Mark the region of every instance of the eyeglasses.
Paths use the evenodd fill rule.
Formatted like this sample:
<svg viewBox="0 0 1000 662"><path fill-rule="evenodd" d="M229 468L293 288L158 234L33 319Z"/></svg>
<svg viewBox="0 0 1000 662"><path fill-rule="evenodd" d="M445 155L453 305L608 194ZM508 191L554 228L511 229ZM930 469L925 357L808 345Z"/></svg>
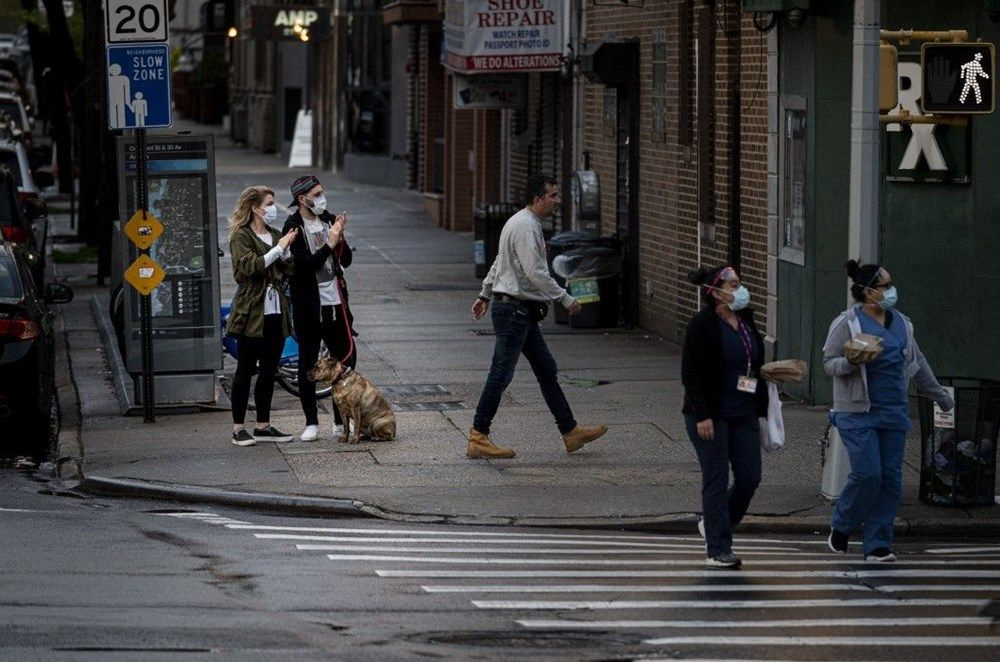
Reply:
<svg viewBox="0 0 1000 662"><path fill-rule="evenodd" d="M878 284L868 288L869 289L875 289L885 291L895 286L892 281L887 281L889 282Z"/></svg>

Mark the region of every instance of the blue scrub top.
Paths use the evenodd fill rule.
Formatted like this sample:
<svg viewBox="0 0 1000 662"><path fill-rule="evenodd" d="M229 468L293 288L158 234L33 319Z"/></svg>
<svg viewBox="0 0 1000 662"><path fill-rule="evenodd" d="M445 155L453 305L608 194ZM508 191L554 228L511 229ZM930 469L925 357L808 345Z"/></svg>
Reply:
<svg viewBox="0 0 1000 662"><path fill-rule="evenodd" d="M871 405L869 412L839 412L835 414L834 424L841 429L874 428L908 431L912 425L908 415L907 393L908 381L903 353L907 345L907 333L905 323L900 315L887 312L887 326L882 326L862 309L858 309L858 319L863 333L882 337L883 352L877 359L866 365L869 398Z"/></svg>
<svg viewBox="0 0 1000 662"><path fill-rule="evenodd" d="M729 419L756 418L757 414L755 394L742 392L737 389L738 378L748 375L747 343L750 344L750 363L757 362L759 353L751 328L740 319L740 330L735 329L719 316L723 368L720 409L721 418Z"/></svg>

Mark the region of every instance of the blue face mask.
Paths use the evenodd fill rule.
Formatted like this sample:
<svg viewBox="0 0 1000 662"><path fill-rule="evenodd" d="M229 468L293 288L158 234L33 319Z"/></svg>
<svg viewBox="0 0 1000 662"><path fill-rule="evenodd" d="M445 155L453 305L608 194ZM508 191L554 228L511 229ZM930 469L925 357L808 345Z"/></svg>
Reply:
<svg viewBox="0 0 1000 662"><path fill-rule="evenodd" d="M277 209L276 205L272 204L264 207L264 221L267 223L274 223L277 219Z"/></svg>
<svg viewBox="0 0 1000 662"><path fill-rule="evenodd" d="M750 304L750 294L746 287L741 285L735 290L729 293L733 296L733 300L727 304L731 310L736 311L744 309Z"/></svg>
<svg viewBox="0 0 1000 662"><path fill-rule="evenodd" d="M893 309L896 305L898 301L898 294L895 286L892 286L882 293L882 299L877 303L882 310L887 311Z"/></svg>

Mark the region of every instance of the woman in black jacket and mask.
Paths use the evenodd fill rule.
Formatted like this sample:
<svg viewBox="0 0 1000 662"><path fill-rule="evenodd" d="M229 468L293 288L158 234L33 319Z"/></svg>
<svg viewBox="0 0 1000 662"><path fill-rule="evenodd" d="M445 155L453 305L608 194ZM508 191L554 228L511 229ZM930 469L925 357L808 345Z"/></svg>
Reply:
<svg viewBox="0 0 1000 662"><path fill-rule="evenodd" d="M352 329L353 319L348 304L348 295L343 269L353 262L353 253L345 238L346 212L335 217L326 210L326 199L323 187L313 174L294 180L290 190L294 198L292 205L299 208L287 219L283 233L297 227L299 234L290 247L296 270L290 280L294 327L299 347L298 384L300 399L306 420L306 425L300 437L302 441L315 441L319 436L318 415L314 383L306 377L318 358L321 341L325 343L330 355L353 368L357 361ZM330 401L334 411L333 438L344 437L350 431L344 429L342 415Z"/></svg>
<svg viewBox="0 0 1000 662"><path fill-rule="evenodd" d="M766 387L759 372L764 356L763 340L756 327L749 305L749 293L731 266L721 266L714 269L700 269L690 274L690 280L700 287L704 307L689 323L684 342L682 360L682 381L685 392L683 410L687 430L698 456L702 472L703 519L699 523L699 529L706 540L706 564L713 567L738 568L742 561L732 553L732 527L739 523L746 513L761 476L760 432L758 417L767 415L768 399ZM730 465L733 473L733 486L729 486Z"/></svg>

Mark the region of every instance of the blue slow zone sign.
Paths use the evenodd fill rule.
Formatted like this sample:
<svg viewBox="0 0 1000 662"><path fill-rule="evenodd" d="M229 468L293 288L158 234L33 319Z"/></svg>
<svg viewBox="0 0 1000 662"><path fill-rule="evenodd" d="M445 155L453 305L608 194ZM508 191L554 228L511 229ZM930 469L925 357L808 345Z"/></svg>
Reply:
<svg viewBox="0 0 1000 662"><path fill-rule="evenodd" d="M168 47L164 44L136 44L132 45L113 45L107 47L108 124L110 129L135 129L168 127L172 124L171 115L170 61Z"/></svg>

